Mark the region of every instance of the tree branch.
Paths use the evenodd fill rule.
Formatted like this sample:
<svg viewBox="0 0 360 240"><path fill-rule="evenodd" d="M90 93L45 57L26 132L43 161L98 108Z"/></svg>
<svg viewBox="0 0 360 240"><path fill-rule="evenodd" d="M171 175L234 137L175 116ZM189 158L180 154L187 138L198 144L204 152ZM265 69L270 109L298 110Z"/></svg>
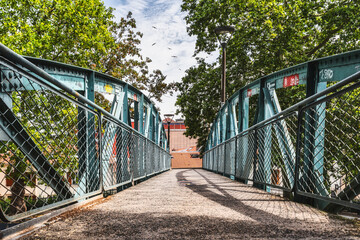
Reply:
<svg viewBox="0 0 360 240"><path fill-rule="evenodd" d="M329 35L321 42L314 48L310 51L306 53L308 57L312 56L315 52L324 46L330 39L331 38L332 38L334 34L338 32L338 31L342 29L341 28L337 28L329 32Z"/></svg>

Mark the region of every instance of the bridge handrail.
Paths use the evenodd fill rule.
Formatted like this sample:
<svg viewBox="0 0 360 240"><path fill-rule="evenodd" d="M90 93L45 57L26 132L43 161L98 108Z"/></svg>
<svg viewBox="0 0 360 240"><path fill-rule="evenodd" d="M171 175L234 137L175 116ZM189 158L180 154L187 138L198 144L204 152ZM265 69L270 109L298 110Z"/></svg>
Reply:
<svg viewBox="0 0 360 240"><path fill-rule="evenodd" d="M49 74L31 61L46 62L39 59L27 59L17 54L0 43L0 65L5 67L0 69L0 80L8 83L13 87L17 82L22 85L11 89L1 86L0 101L0 154L1 160L0 174L5 175L0 182L4 196L0 199L0 219L5 222L15 221L100 194L112 189L118 189L127 184L133 184L137 181L170 169L171 156L159 138L158 143L141 133ZM42 105L36 109L45 108L46 115L42 118L35 115L43 112L33 114L36 118L26 117L28 107L37 102L33 100L29 106L26 100L32 100L22 96L21 92L35 92L40 88L41 93L34 94ZM55 110L57 106L62 108L66 101L70 103L74 115L69 115L70 123L64 122L62 117L67 117L65 108L59 121L60 127L55 127L57 116L53 119L48 108ZM93 73L101 77L100 81L105 78L110 78L117 84L127 84L106 75L89 70L68 65L62 65L68 68ZM19 209L19 205L14 205L19 197L24 204L30 203L30 210ZM61 103L55 102L51 103L48 97L60 96ZM13 192L12 187L22 185L23 191ZM24 103L24 109L12 109L14 104L19 108L19 101ZM11 187L4 183L5 179L13 181ZM13 164L9 156L16 157L17 164ZM4 74L15 74L15 82L8 76ZM13 208L16 213L7 214L8 208ZM10 194L10 202L6 202L5 193ZM130 90L138 95L139 91L129 86ZM56 134L51 143L46 138ZM14 177L10 172L19 172L19 176ZM157 129L158 133L165 128L161 125ZM63 136L62 130L69 131L67 136ZM35 202L30 202L30 197L35 197ZM33 182L28 185L22 181ZM38 130L50 132L44 134ZM28 195L25 201L24 191ZM70 156L63 156L67 151ZM36 174L28 177L27 173ZM10 100L10 104L6 103L6 99ZM46 145L40 146L44 140ZM31 122L28 127L25 122ZM22 164L25 169L18 167ZM4 166L11 170L4 170ZM147 96L142 97L148 101ZM8 137L5 141L4 134ZM25 120L20 119L25 116Z"/></svg>
<svg viewBox="0 0 360 240"><path fill-rule="evenodd" d="M275 91L272 99L264 84L264 100L272 116L229 138L205 151L203 159L203 167L247 183L251 181L253 185L269 192L279 190L279 189L293 196L296 201L304 202L325 210L337 212L346 207L360 210L360 168L359 164L360 156L360 130L359 106L360 102L360 71L351 75L328 87L314 93L305 99L278 113L274 112L272 104L277 101ZM223 127L222 131L229 131ZM322 87L327 87L325 82Z"/></svg>

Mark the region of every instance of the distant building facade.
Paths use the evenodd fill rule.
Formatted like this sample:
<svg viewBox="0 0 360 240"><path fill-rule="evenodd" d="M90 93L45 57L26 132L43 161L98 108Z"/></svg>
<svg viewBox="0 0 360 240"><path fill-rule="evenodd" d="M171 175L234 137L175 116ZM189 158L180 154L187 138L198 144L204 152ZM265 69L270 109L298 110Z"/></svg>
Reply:
<svg viewBox="0 0 360 240"><path fill-rule="evenodd" d="M202 159L199 158L199 151L196 150L197 139L191 139L183 134L185 133L186 127L182 119L171 120L170 127L170 152L173 157L172 160L172 165L171 163L172 168L202 168ZM164 118L163 123L165 130L167 136L168 133L168 125L167 123L169 119Z"/></svg>

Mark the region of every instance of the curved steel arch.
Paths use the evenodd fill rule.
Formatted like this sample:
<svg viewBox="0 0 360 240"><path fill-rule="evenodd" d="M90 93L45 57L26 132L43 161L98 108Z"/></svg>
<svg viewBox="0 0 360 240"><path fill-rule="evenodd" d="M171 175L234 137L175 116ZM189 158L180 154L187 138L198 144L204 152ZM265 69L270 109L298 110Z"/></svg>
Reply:
<svg viewBox="0 0 360 240"><path fill-rule="evenodd" d="M49 60L30 57L24 57L38 67L42 69L57 80L75 91L82 93L90 101L94 102L94 92L104 93L116 95L116 99L114 99L112 105L116 101L120 102L116 112L110 113L126 124L133 127L136 131L152 140L163 147L167 148L167 143L165 131L160 115L157 110L154 103L144 94L139 90L123 81L103 73L84 68ZM131 122L129 118L129 110L128 101L130 99L138 103L138 112L136 122Z"/></svg>

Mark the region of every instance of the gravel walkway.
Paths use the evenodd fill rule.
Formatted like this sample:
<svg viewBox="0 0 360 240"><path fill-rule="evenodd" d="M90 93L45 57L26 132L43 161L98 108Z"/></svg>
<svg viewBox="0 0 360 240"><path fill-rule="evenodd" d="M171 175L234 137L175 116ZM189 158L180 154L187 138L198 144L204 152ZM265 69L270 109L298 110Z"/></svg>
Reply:
<svg viewBox="0 0 360 240"><path fill-rule="evenodd" d="M341 220L308 206L285 200L281 198L210 172L198 169L194 170L182 169L166 172L110 197L101 203L76 211L71 212L59 217L31 235L22 239L271 239L360 239L360 229L353 222Z"/></svg>

